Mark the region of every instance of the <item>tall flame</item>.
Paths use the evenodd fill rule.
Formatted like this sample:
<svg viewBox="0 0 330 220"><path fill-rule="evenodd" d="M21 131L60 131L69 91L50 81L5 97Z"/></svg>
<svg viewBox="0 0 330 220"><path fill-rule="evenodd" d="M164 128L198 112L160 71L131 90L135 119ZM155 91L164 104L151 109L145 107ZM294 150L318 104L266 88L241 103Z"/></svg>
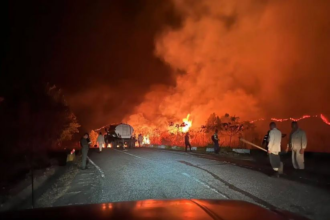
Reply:
<svg viewBox="0 0 330 220"><path fill-rule="evenodd" d="M150 142L149 135L145 135L144 137L143 135L143 139L142 144L150 144Z"/></svg>
<svg viewBox="0 0 330 220"><path fill-rule="evenodd" d="M183 119L183 121L185 124L186 125L182 128L182 132L188 132L190 128L192 125L192 120L189 120L190 114L188 114L186 118Z"/></svg>

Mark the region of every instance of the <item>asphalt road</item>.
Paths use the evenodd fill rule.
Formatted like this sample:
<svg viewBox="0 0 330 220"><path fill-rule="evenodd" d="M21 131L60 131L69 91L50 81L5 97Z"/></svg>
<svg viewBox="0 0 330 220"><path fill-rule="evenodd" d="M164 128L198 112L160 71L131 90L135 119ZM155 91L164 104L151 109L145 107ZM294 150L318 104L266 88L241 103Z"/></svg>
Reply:
<svg viewBox="0 0 330 220"><path fill-rule="evenodd" d="M80 170L71 183L53 205L58 206L67 205L112 202L154 199L194 198L203 199L221 199L242 200L258 204L268 208L278 208L286 210L314 219L330 219L330 191L312 186L285 179L270 177L260 172L236 166L226 162L202 158L190 153L148 149L133 149L126 151L106 149L101 153L91 152L89 156L92 162L87 170Z"/></svg>

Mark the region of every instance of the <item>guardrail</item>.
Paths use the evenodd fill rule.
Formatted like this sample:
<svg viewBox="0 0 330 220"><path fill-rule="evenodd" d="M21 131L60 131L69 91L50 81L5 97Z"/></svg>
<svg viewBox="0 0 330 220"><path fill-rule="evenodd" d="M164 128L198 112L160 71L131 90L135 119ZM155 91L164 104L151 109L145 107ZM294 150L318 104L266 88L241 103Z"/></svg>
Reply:
<svg viewBox="0 0 330 220"><path fill-rule="evenodd" d="M164 149L172 150L185 151L185 147L180 146L176 146L160 145L155 145L152 144L148 145L144 145L143 147L149 148ZM214 152L214 148L212 147L197 147L192 146L191 150L196 152L203 153L207 153ZM250 150L248 149L230 149L233 151L237 153L246 154L250 154Z"/></svg>

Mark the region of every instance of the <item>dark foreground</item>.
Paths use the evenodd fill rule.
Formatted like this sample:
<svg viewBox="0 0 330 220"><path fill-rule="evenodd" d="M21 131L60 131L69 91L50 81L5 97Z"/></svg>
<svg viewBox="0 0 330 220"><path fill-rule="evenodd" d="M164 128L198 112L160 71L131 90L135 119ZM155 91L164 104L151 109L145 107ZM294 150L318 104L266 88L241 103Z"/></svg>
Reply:
<svg viewBox="0 0 330 220"><path fill-rule="evenodd" d="M131 202L123 202L83 205L79 205L60 207L55 207L40 209L33 209L23 210L19 212L14 212L0 213L0 218L5 219L78 219L78 220L85 219L101 220L102 219L114 219L118 220L127 219L175 219L222 220L235 220L239 219L244 220L256 219L265 220L305 220L306 218L286 211L278 210L271 210L258 206L254 204L241 201L225 200L215 200L177 199L175 200L146 200Z"/></svg>
<svg viewBox="0 0 330 220"><path fill-rule="evenodd" d="M57 193L47 193L36 202L38 207L75 205L80 204L103 203L152 199L176 199L180 198L193 199L204 199L241 200L254 203L270 209L278 208L302 215L312 219L329 219L330 213L330 192L326 189L308 185L289 180L270 177L261 172L243 168L230 163L198 157L190 153L145 149L135 149L124 151L109 149L105 149L101 154L91 151L90 158L92 162L87 170L80 170L69 183L64 182L57 184Z"/></svg>

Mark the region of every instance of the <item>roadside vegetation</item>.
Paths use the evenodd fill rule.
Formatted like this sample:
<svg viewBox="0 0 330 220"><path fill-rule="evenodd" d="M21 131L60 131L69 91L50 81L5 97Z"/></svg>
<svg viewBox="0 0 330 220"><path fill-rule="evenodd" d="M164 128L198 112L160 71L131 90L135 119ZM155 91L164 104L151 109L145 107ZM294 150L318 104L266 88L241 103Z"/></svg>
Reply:
<svg viewBox="0 0 330 220"><path fill-rule="evenodd" d="M71 141L74 134L78 133L78 129L80 125L77 121L76 117L65 100L61 90L53 85L36 83L32 85L27 83L17 85L10 88L1 96L0 109L0 118L1 124L0 128L1 140L0 152L1 182L1 187L5 188L25 177L32 166L36 169L49 167L52 163L65 163L66 158L57 156L65 151L64 143Z"/></svg>

